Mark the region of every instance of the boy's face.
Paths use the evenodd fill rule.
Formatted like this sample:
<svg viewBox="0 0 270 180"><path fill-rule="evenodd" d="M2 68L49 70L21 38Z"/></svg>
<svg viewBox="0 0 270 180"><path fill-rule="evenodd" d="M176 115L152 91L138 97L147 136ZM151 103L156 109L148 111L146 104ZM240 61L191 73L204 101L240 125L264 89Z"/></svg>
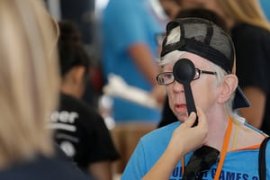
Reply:
<svg viewBox="0 0 270 180"><path fill-rule="evenodd" d="M190 84L194 99L195 105L200 107L206 112L210 110L214 106L217 101L218 95L218 87L217 80L215 75L201 74L199 79L193 80ZM188 116L186 101L184 92L184 88L182 84L176 81L166 86L167 91L169 99L169 104L171 109L177 117L182 122L186 120ZM167 58L171 58L171 63L166 64L163 68L163 72L172 72L175 63L178 59L182 58L186 58L192 61L196 68L203 70L210 71L214 72L212 65L209 61L197 55L191 53L185 52L180 58L174 59L174 57L169 54L165 56L165 60Z"/></svg>

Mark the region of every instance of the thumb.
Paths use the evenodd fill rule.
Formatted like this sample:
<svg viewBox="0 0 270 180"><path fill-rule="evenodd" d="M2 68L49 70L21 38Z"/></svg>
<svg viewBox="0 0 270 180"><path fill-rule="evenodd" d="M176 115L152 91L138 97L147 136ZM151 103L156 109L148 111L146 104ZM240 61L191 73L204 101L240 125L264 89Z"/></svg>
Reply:
<svg viewBox="0 0 270 180"><path fill-rule="evenodd" d="M194 124L196 117L196 113L194 112L192 112L188 118L186 122L185 120L185 124L189 127L190 127Z"/></svg>

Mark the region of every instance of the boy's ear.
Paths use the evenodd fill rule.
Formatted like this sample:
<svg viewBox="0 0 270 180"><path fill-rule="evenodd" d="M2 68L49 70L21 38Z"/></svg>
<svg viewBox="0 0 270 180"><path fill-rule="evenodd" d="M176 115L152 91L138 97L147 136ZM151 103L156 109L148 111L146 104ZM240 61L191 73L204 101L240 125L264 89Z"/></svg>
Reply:
<svg viewBox="0 0 270 180"><path fill-rule="evenodd" d="M223 103L227 101L231 96L234 92L238 85L238 77L237 79L236 75L232 74L229 74L225 76L220 88L221 88L218 100L219 100L219 102Z"/></svg>

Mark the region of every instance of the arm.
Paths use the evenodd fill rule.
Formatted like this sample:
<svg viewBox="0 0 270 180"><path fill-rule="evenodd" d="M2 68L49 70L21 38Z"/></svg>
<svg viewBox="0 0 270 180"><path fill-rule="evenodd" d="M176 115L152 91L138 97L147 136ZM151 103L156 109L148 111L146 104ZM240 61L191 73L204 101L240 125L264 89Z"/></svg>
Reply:
<svg viewBox="0 0 270 180"><path fill-rule="evenodd" d="M151 180L153 179L158 180L169 179L171 173L174 168L179 160L188 152L198 147L203 144L207 134L207 124L205 116L199 108L197 108L198 112L199 122L198 126L191 128L196 118L195 113L191 113L189 119L178 127L174 132L167 148L163 154L157 162L149 172L144 176L143 180Z"/></svg>
<svg viewBox="0 0 270 180"><path fill-rule="evenodd" d="M151 54L150 50L148 46L142 43L138 43L129 47L128 51L130 54L135 63L142 73L146 78L149 82L149 83L153 85L153 89L151 93L151 94L157 101L160 105L162 105L164 100L165 92L165 91L164 87L157 85L156 80L157 79L155 79L159 71L158 66L153 62L153 58Z"/></svg>
<svg viewBox="0 0 270 180"><path fill-rule="evenodd" d="M251 104L252 105L248 108L243 108L239 110L241 115L241 116L245 117L250 124L257 128L260 128L262 124L264 115L264 112L266 100L266 96L264 92L258 88L254 87L247 87L249 88L244 88L243 91L249 100Z"/></svg>
<svg viewBox="0 0 270 180"><path fill-rule="evenodd" d="M131 45L128 49L128 51L135 63L142 73L146 78L152 85L156 85L156 81L155 78L158 72L158 66L153 62L153 58L149 48L146 44L140 43L139 43Z"/></svg>
<svg viewBox="0 0 270 180"><path fill-rule="evenodd" d="M102 162L91 163L93 164L89 165L89 169L88 167L91 177L92 175L95 179L100 180L112 180L112 173L111 162L109 161L100 161Z"/></svg>

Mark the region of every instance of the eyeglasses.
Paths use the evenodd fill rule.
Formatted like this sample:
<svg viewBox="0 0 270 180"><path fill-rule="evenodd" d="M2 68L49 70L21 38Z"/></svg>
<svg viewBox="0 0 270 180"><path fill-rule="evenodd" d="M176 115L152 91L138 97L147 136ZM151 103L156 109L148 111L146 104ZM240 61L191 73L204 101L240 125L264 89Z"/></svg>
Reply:
<svg viewBox="0 0 270 180"><path fill-rule="evenodd" d="M168 85L174 82L175 80L173 73L174 72L162 72L164 73L160 73L156 78L157 81L159 85ZM194 74L193 80L199 79L201 74L204 74L215 75L218 73L211 71L201 70L197 68L195 68L195 76Z"/></svg>

